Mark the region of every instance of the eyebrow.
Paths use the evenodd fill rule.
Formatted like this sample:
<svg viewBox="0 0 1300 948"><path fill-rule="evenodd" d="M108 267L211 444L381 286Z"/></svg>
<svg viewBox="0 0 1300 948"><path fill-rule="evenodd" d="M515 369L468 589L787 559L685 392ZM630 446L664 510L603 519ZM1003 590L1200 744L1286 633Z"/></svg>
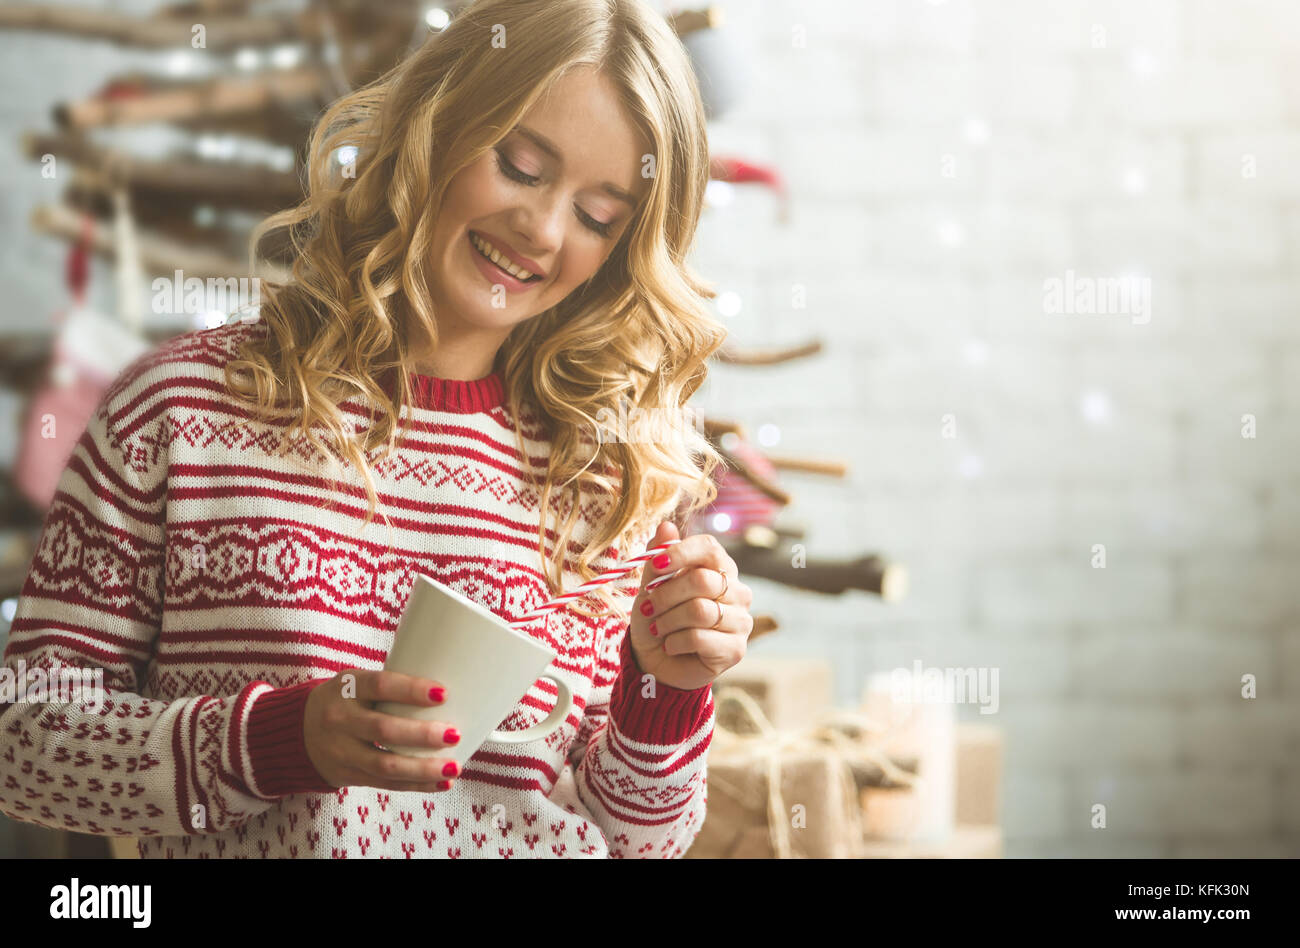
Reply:
<svg viewBox="0 0 1300 948"><path fill-rule="evenodd" d="M563 165L563 156L557 146L550 140L536 131L524 126L517 126L515 131L529 139L540 148ZM635 195L609 182L602 182L601 186L604 191L635 209L639 202Z"/></svg>

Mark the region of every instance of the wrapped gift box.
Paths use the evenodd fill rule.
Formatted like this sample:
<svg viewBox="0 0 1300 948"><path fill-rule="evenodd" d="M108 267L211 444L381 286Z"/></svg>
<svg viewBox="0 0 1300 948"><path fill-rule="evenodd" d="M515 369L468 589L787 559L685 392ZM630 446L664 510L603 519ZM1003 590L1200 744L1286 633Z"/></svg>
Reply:
<svg viewBox="0 0 1300 948"><path fill-rule="evenodd" d="M892 787L909 786L902 777L915 777L919 763L915 753L900 753L886 754L881 748L872 731L852 722L867 720L861 713L851 710L845 712L832 711L823 719L822 728L836 732L844 739L842 745L849 760L856 788L859 792L866 787ZM888 774L883 763L889 763Z"/></svg>
<svg viewBox="0 0 1300 948"><path fill-rule="evenodd" d="M949 838L941 842L872 840L864 842L862 852L863 858L1001 858L1003 854L1003 835L1000 827L994 825L958 824Z"/></svg>
<svg viewBox="0 0 1300 948"><path fill-rule="evenodd" d="M748 689L723 685L714 691L717 725L709 753L706 780L707 809L704 823L686 858L844 858L856 856L861 843L860 808L850 757L840 736L824 728L775 728Z"/></svg>
<svg viewBox="0 0 1300 948"><path fill-rule="evenodd" d="M850 858L859 854L861 832L851 778L846 772L845 762L827 745L779 752L780 810L773 814L770 801L769 760L764 757L710 753L707 777L707 809L705 823L685 858L777 858L774 820L784 820L791 858ZM800 825L796 825L795 807L802 807Z"/></svg>
<svg viewBox="0 0 1300 948"><path fill-rule="evenodd" d="M820 714L833 704L833 671L829 662L823 659L747 656L744 660L718 677L714 687L737 687L751 696L774 728L801 728L814 726ZM718 708L717 724L735 733L753 733L756 729L736 707Z"/></svg>
<svg viewBox="0 0 1300 948"><path fill-rule="evenodd" d="M112 858L117 859L139 859L138 840L133 837L115 837L109 837L109 845Z"/></svg>
<svg viewBox="0 0 1300 948"><path fill-rule="evenodd" d="M957 777L955 818L958 824L1000 824L1000 794L1003 753L1003 738L1001 729L990 724L971 722L958 724L956 732L956 773Z"/></svg>
<svg viewBox="0 0 1300 948"><path fill-rule="evenodd" d="M862 713L882 728L873 739L888 756L916 759L916 784L909 788L863 788L868 812L864 814L869 838L940 842L951 836L955 828L956 740L955 706L945 694L931 694L907 669L896 669L893 673L873 675L868 681L862 701Z"/></svg>
<svg viewBox="0 0 1300 948"><path fill-rule="evenodd" d="M921 804L918 793L912 787L898 786L889 787L867 786L859 791L864 839L870 841L905 841L916 837L921 813Z"/></svg>
<svg viewBox="0 0 1300 948"><path fill-rule="evenodd" d="M961 827L997 827L1000 823L1000 786L1002 751L1002 734L1000 728L980 723L959 723L955 731L956 750L955 825ZM863 810L863 831L867 842L921 840L927 836L920 831L924 814L922 797L908 787L879 777L881 771L867 762L860 770L872 779L858 782L859 795ZM915 759L905 769L917 772Z"/></svg>

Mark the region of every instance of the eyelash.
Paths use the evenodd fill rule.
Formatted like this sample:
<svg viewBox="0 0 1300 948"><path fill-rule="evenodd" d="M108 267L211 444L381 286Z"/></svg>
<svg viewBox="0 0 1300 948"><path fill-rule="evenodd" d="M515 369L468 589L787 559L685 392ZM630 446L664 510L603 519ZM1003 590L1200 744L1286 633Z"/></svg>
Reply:
<svg viewBox="0 0 1300 948"><path fill-rule="evenodd" d="M496 153L496 161L499 169L506 177L519 183L531 186L536 184L540 180L536 177L527 175L508 162L499 150ZM580 210L578 214L584 225L594 232L603 237L607 238L612 234L613 224L598 222Z"/></svg>

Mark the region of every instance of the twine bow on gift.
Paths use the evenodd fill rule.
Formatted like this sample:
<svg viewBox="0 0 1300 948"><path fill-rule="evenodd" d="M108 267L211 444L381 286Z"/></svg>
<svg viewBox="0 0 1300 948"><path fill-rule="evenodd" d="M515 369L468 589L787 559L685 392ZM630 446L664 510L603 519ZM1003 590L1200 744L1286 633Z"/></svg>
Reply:
<svg viewBox="0 0 1300 948"><path fill-rule="evenodd" d="M723 686L714 692L715 709L727 705L735 705L758 732L744 735L719 724L715 728L713 746L730 764L765 763L767 768L767 820L770 840L776 859L792 858L789 817L781 790L782 761L791 751L811 751L828 755L841 792L841 803L848 816L848 830L855 853L862 840L861 814L852 762L866 760L877 765L889 781L909 786L919 784L920 778L897 767L881 749L852 741L833 724L847 724L866 732L884 732L886 728L868 716L853 710L837 710L823 717L821 725L804 729L779 729L774 727L752 696L738 686ZM708 781L737 799L743 799L747 794L715 771L710 771Z"/></svg>

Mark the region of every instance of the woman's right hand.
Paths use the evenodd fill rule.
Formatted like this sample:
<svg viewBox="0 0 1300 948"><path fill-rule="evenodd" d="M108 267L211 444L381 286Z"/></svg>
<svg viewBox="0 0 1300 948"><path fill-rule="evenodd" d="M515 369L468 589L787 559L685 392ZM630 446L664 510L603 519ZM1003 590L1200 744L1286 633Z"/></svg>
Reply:
<svg viewBox="0 0 1300 948"><path fill-rule="evenodd" d="M392 790L435 792L450 789L453 778L460 773L459 765L449 758L408 756L379 750L374 744L441 748L455 745L458 739L445 742L443 734L452 729L450 724L404 718L374 710L375 702L390 701L430 708L442 703L431 696L430 689L443 687L439 682L394 672L349 668L311 690L304 708L303 732L307 755L323 779L334 786L366 786ZM353 676L355 697L344 697L344 676Z"/></svg>

